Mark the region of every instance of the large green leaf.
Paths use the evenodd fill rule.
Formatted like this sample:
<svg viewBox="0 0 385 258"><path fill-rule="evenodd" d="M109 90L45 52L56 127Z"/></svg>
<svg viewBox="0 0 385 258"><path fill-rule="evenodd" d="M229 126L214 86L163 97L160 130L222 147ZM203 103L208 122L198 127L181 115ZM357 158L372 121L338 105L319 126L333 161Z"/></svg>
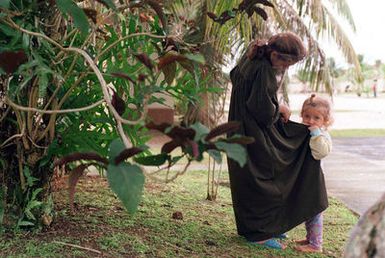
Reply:
<svg viewBox="0 0 385 258"><path fill-rule="evenodd" d="M83 10L76 5L72 0L56 0L57 5L59 9L64 15L68 14L73 18L75 26L80 29L81 33L87 34L89 29L89 21L88 23L87 17Z"/></svg>
<svg viewBox="0 0 385 258"><path fill-rule="evenodd" d="M160 153L160 154L148 156L142 157L136 157L135 156L134 161L142 165L153 166L159 166L163 164L168 160L169 156L167 153Z"/></svg>
<svg viewBox="0 0 385 258"><path fill-rule="evenodd" d="M143 173L139 166L126 163L120 163L118 166L110 164L107 169L107 176L109 184L111 188L121 201L128 212L132 214L136 211L141 199L144 185L145 178Z"/></svg>
<svg viewBox="0 0 385 258"><path fill-rule="evenodd" d="M107 169L107 176L109 184L111 188L117 195L129 213L134 213L137 209L137 207L141 199L143 189L144 185L144 174L139 166L130 164L126 162L123 162L118 165L114 165L114 160L125 148L124 144L120 138L113 140L110 145L109 150L109 156L110 164Z"/></svg>
<svg viewBox="0 0 385 258"><path fill-rule="evenodd" d="M125 149L125 146L120 138L116 138L118 139L113 140L109 147L109 161L110 163L114 163L115 158Z"/></svg>
<svg viewBox="0 0 385 258"><path fill-rule="evenodd" d="M15 37L19 34L20 34L20 32L16 30L15 30L10 27L6 25L0 24L0 31L4 33L6 36ZM2 47L4 47L3 45Z"/></svg>
<svg viewBox="0 0 385 258"><path fill-rule="evenodd" d="M198 141L200 140L208 134L210 130L205 126L202 124L198 122L190 126L191 128L195 130L196 133L195 134L194 141Z"/></svg>
<svg viewBox="0 0 385 258"><path fill-rule="evenodd" d="M1 0L0 3L0 7L7 8L5 9L9 8L10 2L10 0Z"/></svg>
<svg viewBox="0 0 385 258"><path fill-rule="evenodd" d="M207 153L214 159L216 163L221 164L222 162L222 156L220 151L216 150L208 150Z"/></svg>
<svg viewBox="0 0 385 258"><path fill-rule="evenodd" d="M242 146L238 144L231 144L220 141L218 142L216 142L215 145L219 150L221 150L225 151L228 157L236 161L242 167L246 164L247 158L247 154L246 149Z"/></svg>

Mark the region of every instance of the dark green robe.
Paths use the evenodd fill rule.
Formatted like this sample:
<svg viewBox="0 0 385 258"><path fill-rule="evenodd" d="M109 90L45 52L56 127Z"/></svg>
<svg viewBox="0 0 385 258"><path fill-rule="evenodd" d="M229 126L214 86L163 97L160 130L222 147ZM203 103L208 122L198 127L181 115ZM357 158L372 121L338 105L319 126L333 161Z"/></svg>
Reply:
<svg viewBox="0 0 385 258"><path fill-rule="evenodd" d="M285 232L323 211L327 208L328 202L323 173L319 161L313 159L309 145L310 136L308 129L304 125L290 121L286 123L282 123L278 110L277 91L278 87L275 72L268 60L264 58L249 60L245 55L230 74L233 86L232 91L229 115L229 121L239 121L241 125L239 131L234 133L255 137L255 143L247 145L248 161L242 169L234 160L228 159L228 164L233 205L238 233L250 241L257 241L264 240Z"/></svg>

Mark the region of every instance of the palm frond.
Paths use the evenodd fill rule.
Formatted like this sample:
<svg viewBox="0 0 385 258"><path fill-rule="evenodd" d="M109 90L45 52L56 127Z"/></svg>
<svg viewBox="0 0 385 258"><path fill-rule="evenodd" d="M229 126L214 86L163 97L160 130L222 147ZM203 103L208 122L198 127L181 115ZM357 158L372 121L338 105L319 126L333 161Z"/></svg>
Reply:
<svg viewBox="0 0 385 258"><path fill-rule="evenodd" d="M350 25L353 31L356 31L356 27L354 21L350 8L346 0L329 0L333 7L335 7L337 11L340 16L341 17L345 18L345 19Z"/></svg>
<svg viewBox="0 0 385 258"><path fill-rule="evenodd" d="M326 8L325 11L328 15L327 16L329 20L327 28L329 34L335 41L346 59L348 63L352 64L355 68L357 73L356 77L359 82L362 81L362 75L360 63L359 63L357 55L349 39L342 28L341 27L335 19Z"/></svg>
<svg viewBox="0 0 385 258"><path fill-rule="evenodd" d="M305 66L311 75L311 80L310 80L312 88L316 90L319 83L323 83L327 91L332 92L329 87L333 85L331 80L329 80L330 71L328 71L324 53L318 42L319 39L327 37L329 40L333 40L341 51L347 62L354 66L356 73L356 79L358 82L362 81L362 75L361 70L356 53L347 36L338 22L320 0L306 1L297 1L293 4L290 0L276 0L275 3L279 11L285 19L285 25L287 25L289 30L293 31L302 37L306 39L308 46L309 58L313 60L305 62ZM280 22L278 26L283 26ZM276 19L277 23L280 20ZM313 71L319 71L316 73Z"/></svg>
<svg viewBox="0 0 385 258"><path fill-rule="evenodd" d="M325 59L325 55L316 38L312 35L311 31L308 26L288 1L284 0L279 0L274 2L275 3L282 16L285 17L285 26L287 26L289 30L293 31L298 34L302 38L304 38L307 43L308 55L305 61L300 65L309 75L309 79L310 85L312 89L317 90L320 83L324 84L325 88L328 92L332 92L332 82L329 76L325 76L325 71L320 73L319 71L323 70L326 62ZM278 24L279 28L281 25L277 19Z"/></svg>
<svg viewBox="0 0 385 258"><path fill-rule="evenodd" d="M356 80L361 83L362 79L362 74L359 62L357 56L353 47L349 39L339 23L325 5L323 5L321 0L315 0L313 1L307 1L308 7L310 11L311 22L309 25L313 25L317 38L325 34L329 40L333 40L341 51L347 62L355 67L356 73ZM336 5L337 11L340 15L345 15L348 21L351 20L352 29L355 29L354 23L350 11L345 1L341 1L333 0L334 5Z"/></svg>
<svg viewBox="0 0 385 258"><path fill-rule="evenodd" d="M255 38L267 38L276 33L287 30L293 31L303 38L308 47L309 56L307 61L301 64L309 72L311 85L313 89L318 89L320 82L324 85L327 91L331 92L332 82L327 66L324 52L319 44L319 40L325 38L331 41L334 41L345 58L347 62L353 65L356 72L356 78L359 83L362 79L362 75L360 66L355 52L347 36L338 22L326 6L332 7L338 15L345 19L354 31L355 29L353 18L346 0L329 0L327 4L321 0L269 0L275 8L263 8L268 14L268 20L265 21L255 14L249 17L245 14L238 14L232 19L223 24L216 23L206 15L207 10L218 16L225 11L233 10L243 1L239 0L230 0L226 1L218 0L198 0L185 2L181 7L190 14L194 14L195 18L202 22L199 26L202 34L200 34L203 48L206 52L205 56L208 62L218 67L226 63L226 58L230 56L237 56L234 52L243 52L245 47ZM193 12L192 8L197 8L198 12ZM175 3L184 2L181 0L177 0Z"/></svg>

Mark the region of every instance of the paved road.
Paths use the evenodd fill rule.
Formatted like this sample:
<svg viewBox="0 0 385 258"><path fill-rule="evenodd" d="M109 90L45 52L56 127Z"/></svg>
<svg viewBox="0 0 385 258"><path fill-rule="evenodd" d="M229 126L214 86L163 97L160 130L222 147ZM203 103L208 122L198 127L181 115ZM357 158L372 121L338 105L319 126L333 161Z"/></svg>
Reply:
<svg viewBox="0 0 385 258"><path fill-rule="evenodd" d="M329 194L339 199L355 212L361 215L373 204L380 198L385 191L385 137L361 137L357 138L339 138L333 139L333 151L323 162L323 166L326 179L327 188Z"/></svg>

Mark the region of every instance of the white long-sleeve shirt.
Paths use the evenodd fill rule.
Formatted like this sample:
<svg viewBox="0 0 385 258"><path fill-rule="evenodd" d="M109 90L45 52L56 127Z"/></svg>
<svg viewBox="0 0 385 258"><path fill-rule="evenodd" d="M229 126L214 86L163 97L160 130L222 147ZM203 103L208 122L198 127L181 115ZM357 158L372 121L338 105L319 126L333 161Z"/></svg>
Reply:
<svg viewBox="0 0 385 258"><path fill-rule="evenodd" d="M310 145L311 152L314 159L319 160L323 159L324 158L331 152L332 148L332 142L330 134L326 131L319 129L310 132L311 137L309 145Z"/></svg>

